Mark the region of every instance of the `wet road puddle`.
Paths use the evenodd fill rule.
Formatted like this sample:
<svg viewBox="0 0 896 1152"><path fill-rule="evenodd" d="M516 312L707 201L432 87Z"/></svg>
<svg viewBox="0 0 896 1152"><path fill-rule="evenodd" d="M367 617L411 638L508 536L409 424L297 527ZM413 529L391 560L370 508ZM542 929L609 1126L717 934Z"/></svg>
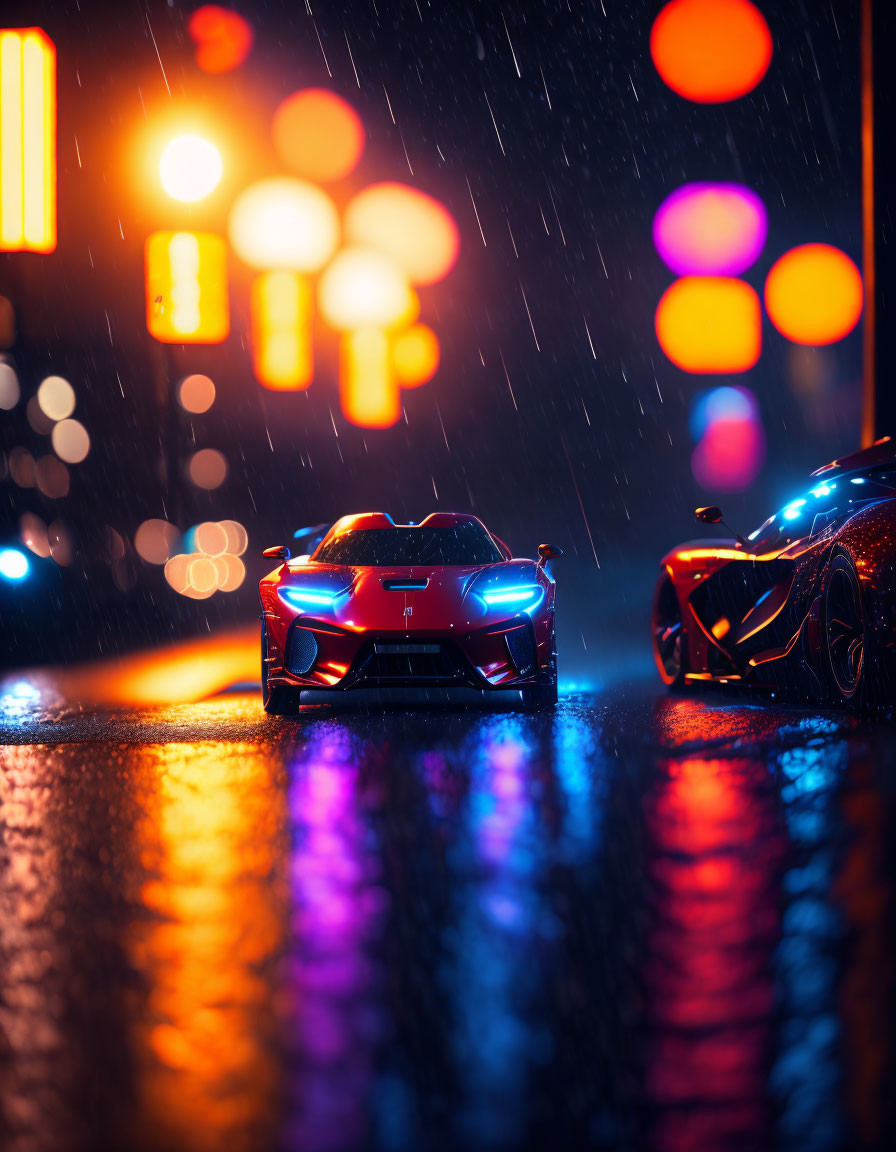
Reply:
<svg viewBox="0 0 896 1152"><path fill-rule="evenodd" d="M51 708L21 693L3 711L3 738L43 742L0 746L3 857L0 875L0 1103L4 1148L39 1152L74 1149L303 1150L503 1148L824 1149L885 1147L893 1133L893 732L849 718L715 698L677 699L647 694L566 698L555 713L309 711L295 721L264 721L253 695L124 715Z"/></svg>

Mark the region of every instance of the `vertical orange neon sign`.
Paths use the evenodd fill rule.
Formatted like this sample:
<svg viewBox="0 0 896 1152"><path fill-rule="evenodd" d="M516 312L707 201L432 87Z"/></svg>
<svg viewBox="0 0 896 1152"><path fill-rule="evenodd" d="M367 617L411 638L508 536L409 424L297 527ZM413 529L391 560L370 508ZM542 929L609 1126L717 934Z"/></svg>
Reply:
<svg viewBox="0 0 896 1152"><path fill-rule="evenodd" d="M153 337L163 343L196 344L223 342L229 333L229 311L227 285L226 250L223 238L211 233L156 232L147 239L145 251L147 329Z"/></svg>
<svg viewBox="0 0 896 1152"><path fill-rule="evenodd" d="M0 31L0 250L47 252L55 250L57 237L56 184L56 52L53 43L40 28Z"/></svg>

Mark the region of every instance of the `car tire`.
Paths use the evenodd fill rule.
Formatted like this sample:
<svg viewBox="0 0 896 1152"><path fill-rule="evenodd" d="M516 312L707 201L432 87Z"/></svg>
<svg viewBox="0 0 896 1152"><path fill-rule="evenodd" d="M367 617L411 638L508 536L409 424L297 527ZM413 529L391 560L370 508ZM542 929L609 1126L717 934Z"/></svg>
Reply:
<svg viewBox="0 0 896 1152"><path fill-rule="evenodd" d="M869 650L869 620L860 582L854 561L846 551L838 549L833 555L826 570L821 614L822 634L823 669L833 702L855 707L864 699L867 678L866 667Z"/></svg>
<svg viewBox="0 0 896 1152"><path fill-rule="evenodd" d="M264 710L268 715L281 716L289 715L298 711L300 700L300 694L299 690L280 685L270 685L268 681L267 666L267 634L266 623L262 620L261 635L261 673L262 699Z"/></svg>
<svg viewBox="0 0 896 1152"><path fill-rule="evenodd" d="M670 690L677 691L683 689L686 683L687 663L687 654L681 606L675 587L670 579L663 577L657 584L652 609L652 647L655 661L662 680Z"/></svg>

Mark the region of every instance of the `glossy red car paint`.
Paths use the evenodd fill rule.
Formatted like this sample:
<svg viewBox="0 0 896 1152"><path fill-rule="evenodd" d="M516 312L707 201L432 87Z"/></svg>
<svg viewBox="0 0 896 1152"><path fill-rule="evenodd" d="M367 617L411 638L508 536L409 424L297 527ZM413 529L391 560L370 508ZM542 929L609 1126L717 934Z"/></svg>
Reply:
<svg viewBox="0 0 896 1152"><path fill-rule="evenodd" d="M848 703L893 696L893 672L896 649L896 446L887 438L866 450L833 462L813 473L806 493L771 518L748 539L698 539L671 550L662 560L652 606L653 656L663 682L674 688L704 681L744 683Z"/></svg>
<svg viewBox="0 0 896 1152"><path fill-rule="evenodd" d="M344 517L333 526L309 558L287 559L261 580L259 587L263 618L263 673L269 689L343 689L398 686L469 687L484 691L557 685L554 631L554 581L543 561L512 558L508 549L473 516L436 512L415 526L396 525L385 513L367 513ZM496 553L489 563L461 564L363 565L320 562L332 544L359 530L450 528L476 524ZM488 604L482 594L530 587L533 605ZM309 594L322 602L293 604L286 597Z"/></svg>

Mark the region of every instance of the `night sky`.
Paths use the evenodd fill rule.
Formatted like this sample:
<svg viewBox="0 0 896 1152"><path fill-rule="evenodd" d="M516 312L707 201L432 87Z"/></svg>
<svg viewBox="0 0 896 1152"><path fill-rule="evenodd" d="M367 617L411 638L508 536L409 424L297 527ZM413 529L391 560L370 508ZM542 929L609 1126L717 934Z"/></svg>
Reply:
<svg viewBox="0 0 896 1152"><path fill-rule="evenodd" d="M4 4L5 26L41 25L59 52L60 241L53 256L7 255L0 262L0 292L15 302L20 337L13 353L26 400L50 371L70 379L94 447L62 502L0 480L0 539L13 542L22 512L66 520L79 547L75 565L59 572L48 561L31 589L2 597L9 663L125 647L254 615L260 548L290 539L295 528L377 508L414 521L435 509L472 510L523 556L547 539L567 550L556 567L561 661L569 674L598 676L626 638L646 654L649 598L657 560L669 546L696 533L690 511L717 498L693 480L688 416L694 395L718 383L743 383L757 395L768 444L767 463L751 491L719 500L735 527L748 532L800 490L810 470L859 445L860 331L811 357L816 384L807 390L790 345L764 320L763 354L756 368L736 378L692 378L665 360L652 329L657 300L673 278L653 250L650 222L663 197L687 180L740 180L758 191L769 211L769 243L746 279L759 291L773 261L792 245L822 240L860 258L857 8L846 0L762 0L776 47L770 71L752 95L722 106L691 105L666 88L649 59L648 36L660 3L612 0L514 5L407 2L235 4L253 26L256 45L243 67L217 78L198 71L185 25L196 4L71 2ZM240 593L197 603L176 597L157 570L135 559L133 589L117 589L101 554L105 524L128 539L147 516L179 517L166 505L157 474L159 350L144 328L142 247L149 231L176 226L224 230L227 208L241 186L280 169L268 140L271 115L284 96L305 85L330 87L355 106L369 142L359 169L333 192L340 205L371 180L400 179L442 200L456 217L462 237L461 260L445 282L422 291L423 315L442 339L443 364L433 383L405 395L406 419L389 432L355 429L340 415L334 342L321 337L316 382L306 394L273 395L253 381L248 352L246 271L233 271L231 337L224 346L175 351L172 370L207 372L219 391L211 412L182 422L185 447L215 447L230 461L229 480L211 495L183 485L180 524L231 516L248 526L250 575ZM224 154L225 178L213 197L191 209L166 200L142 159L150 136L196 112ZM47 450L20 405L0 418L3 449Z"/></svg>

